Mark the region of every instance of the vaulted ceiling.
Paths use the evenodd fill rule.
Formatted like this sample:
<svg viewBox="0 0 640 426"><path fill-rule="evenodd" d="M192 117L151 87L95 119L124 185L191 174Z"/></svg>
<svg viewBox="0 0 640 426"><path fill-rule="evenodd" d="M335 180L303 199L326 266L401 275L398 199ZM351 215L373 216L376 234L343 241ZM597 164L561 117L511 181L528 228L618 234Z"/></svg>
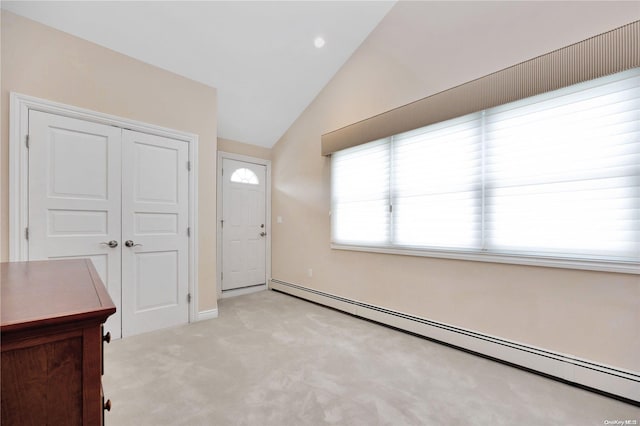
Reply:
<svg viewBox="0 0 640 426"><path fill-rule="evenodd" d="M218 133L220 137L271 148L394 5L394 1L199 1L163 1L118 2L84 1L2 1L2 8L164 69L214 87L218 89ZM320 36L327 42L321 49L314 46L314 39Z"/></svg>

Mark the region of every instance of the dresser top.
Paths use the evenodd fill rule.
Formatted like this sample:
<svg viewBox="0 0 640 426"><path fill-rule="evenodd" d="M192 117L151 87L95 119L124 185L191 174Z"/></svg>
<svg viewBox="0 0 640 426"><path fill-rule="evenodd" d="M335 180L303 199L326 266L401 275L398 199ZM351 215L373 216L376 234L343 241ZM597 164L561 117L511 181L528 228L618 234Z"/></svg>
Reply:
<svg viewBox="0 0 640 426"><path fill-rule="evenodd" d="M56 260L0 263L0 330L4 333L39 326L45 326L85 320L96 320L105 321L107 317L115 312L115 307L91 261L87 259L74 259L72 260Z"/></svg>

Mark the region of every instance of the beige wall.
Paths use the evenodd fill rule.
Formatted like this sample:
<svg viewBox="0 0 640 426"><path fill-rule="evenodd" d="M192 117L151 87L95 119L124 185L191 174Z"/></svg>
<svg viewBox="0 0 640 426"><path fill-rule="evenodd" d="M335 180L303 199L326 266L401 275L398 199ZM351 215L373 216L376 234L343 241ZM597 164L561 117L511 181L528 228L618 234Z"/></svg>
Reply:
<svg viewBox="0 0 640 426"><path fill-rule="evenodd" d="M0 188L1 194L1 260L8 260L8 143L9 93L13 91L33 96L199 135L199 310L216 309L215 260L215 202L217 111L217 98L216 89L184 78L83 40L7 12L2 12L2 31L1 52L2 60L1 93L2 119Z"/></svg>
<svg viewBox="0 0 640 426"><path fill-rule="evenodd" d="M270 160L272 149L259 146L222 138L218 138L218 146L217 144L218 151L244 155L257 158Z"/></svg>
<svg viewBox="0 0 640 426"><path fill-rule="evenodd" d="M635 275L343 251L330 249L330 160L319 155L321 134L605 31L640 18L640 11L634 3L480 2L399 2L273 148L273 192L272 217L282 216L283 223L272 222L272 274L274 278L391 309L631 370L640 371L640 277ZM307 276L308 268L313 268L313 278Z"/></svg>

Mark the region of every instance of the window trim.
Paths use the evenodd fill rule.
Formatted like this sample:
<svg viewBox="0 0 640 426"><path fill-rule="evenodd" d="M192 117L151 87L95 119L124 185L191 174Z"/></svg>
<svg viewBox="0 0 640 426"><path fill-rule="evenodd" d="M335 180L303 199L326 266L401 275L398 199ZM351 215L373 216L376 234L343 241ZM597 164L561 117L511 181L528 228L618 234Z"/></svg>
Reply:
<svg viewBox="0 0 640 426"><path fill-rule="evenodd" d="M474 261L532 266L538 266L558 268L621 273L640 275L640 263L632 261L619 261L584 258L580 259L560 256L536 255L527 255L510 253L452 250L437 250L406 248L399 246L391 247L341 244L332 242L330 245L331 249L374 253L457 260Z"/></svg>

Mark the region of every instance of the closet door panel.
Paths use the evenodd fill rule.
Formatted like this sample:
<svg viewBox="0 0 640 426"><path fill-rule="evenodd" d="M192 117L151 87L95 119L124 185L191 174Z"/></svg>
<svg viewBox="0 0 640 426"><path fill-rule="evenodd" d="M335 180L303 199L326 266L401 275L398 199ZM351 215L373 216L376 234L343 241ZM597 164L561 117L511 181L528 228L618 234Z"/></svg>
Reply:
<svg viewBox="0 0 640 426"><path fill-rule="evenodd" d="M122 282L123 290L123 332L125 336L188 322L188 210L188 144L183 141L131 131L123 130L123 201L122 232L124 245L122 254L123 268Z"/></svg>
<svg viewBox="0 0 640 426"><path fill-rule="evenodd" d="M121 298L121 156L122 132L119 128L32 110L29 114L29 260L88 258L92 260L117 308L116 313L107 321L105 328L116 338L121 336L120 302Z"/></svg>

